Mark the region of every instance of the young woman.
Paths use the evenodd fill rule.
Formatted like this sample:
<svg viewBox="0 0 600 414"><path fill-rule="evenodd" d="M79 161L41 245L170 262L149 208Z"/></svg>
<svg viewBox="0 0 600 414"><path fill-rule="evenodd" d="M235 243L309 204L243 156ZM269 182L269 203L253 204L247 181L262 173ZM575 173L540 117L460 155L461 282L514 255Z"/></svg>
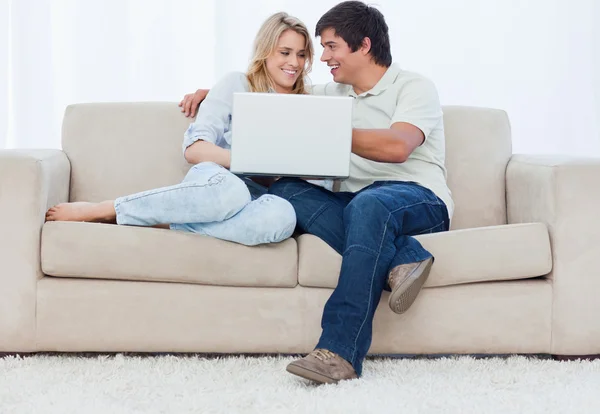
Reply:
<svg viewBox="0 0 600 414"><path fill-rule="evenodd" d="M313 47L308 30L301 21L284 13L277 13L264 22L255 39L253 57L246 73L230 73L214 86L199 109L197 117L184 134L183 149L185 159L193 165L181 184L142 192L98 203L63 203L49 209L46 215L47 221L74 221L115 222L120 225L153 226L168 224L171 229L197 233L247 245L278 242L292 236L296 223L295 212L290 203L282 198L267 194L267 188L248 178L236 176L230 172L231 118L234 92L261 92L305 94L305 76L312 67Z"/></svg>

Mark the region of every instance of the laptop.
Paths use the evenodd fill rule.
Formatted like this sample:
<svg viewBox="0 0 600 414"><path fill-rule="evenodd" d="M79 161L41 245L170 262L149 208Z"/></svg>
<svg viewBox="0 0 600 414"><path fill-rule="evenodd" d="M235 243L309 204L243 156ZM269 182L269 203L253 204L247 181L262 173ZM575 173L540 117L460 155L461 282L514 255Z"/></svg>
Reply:
<svg viewBox="0 0 600 414"><path fill-rule="evenodd" d="M323 179L343 179L349 176L352 130L352 114L353 98L266 93L235 93L233 99L230 172L241 175L308 177Z"/></svg>

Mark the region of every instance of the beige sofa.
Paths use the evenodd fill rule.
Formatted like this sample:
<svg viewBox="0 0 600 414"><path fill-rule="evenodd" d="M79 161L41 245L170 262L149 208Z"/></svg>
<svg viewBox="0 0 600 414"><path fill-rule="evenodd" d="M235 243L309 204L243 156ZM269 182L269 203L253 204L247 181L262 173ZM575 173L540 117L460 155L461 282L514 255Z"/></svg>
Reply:
<svg viewBox="0 0 600 414"><path fill-rule="evenodd" d="M63 129L63 150L0 150L0 352L60 351L286 353L309 352L319 338L321 310L336 283L341 257L319 239L307 234L278 244L247 247L202 236L166 230L89 223L43 222L46 209L64 201L99 201L146 189L178 183L190 167L181 155L182 134L189 122L174 103L129 103L125 104L83 104L67 107ZM390 312L385 291L376 315L371 353L547 353L561 355L600 354L600 205L600 160L512 155L509 120L503 111L479 108L445 107L448 179L456 204L451 232L417 237L437 258L429 280L412 308L402 316Z"/></svg>

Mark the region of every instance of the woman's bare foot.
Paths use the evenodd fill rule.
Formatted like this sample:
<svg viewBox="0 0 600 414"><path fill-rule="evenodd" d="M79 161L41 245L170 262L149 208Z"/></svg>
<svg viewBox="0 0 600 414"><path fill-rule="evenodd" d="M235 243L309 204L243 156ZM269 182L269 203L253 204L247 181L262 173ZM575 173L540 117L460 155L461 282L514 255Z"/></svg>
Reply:
<svg viewBox="0 0 600 414"><path fill-rule="evenodd" d="M116 218L116 214L113 200L97 203L81 202L65 203L59 204L49 209L46 214L46 221L73 221L96 222L115 222Z"/></svg>

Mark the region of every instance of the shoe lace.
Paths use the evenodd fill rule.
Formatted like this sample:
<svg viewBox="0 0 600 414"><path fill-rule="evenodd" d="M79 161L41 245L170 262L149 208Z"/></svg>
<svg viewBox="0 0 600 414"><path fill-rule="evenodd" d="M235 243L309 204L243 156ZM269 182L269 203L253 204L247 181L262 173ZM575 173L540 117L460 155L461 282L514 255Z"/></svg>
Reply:
<svg viewBox="0 0 600 414"><path fill-rule="evenodd" d="M322 361L335 357L334 353L326 349L316 349L316 350L312 352L313 356L317 358Z"/></svg>

